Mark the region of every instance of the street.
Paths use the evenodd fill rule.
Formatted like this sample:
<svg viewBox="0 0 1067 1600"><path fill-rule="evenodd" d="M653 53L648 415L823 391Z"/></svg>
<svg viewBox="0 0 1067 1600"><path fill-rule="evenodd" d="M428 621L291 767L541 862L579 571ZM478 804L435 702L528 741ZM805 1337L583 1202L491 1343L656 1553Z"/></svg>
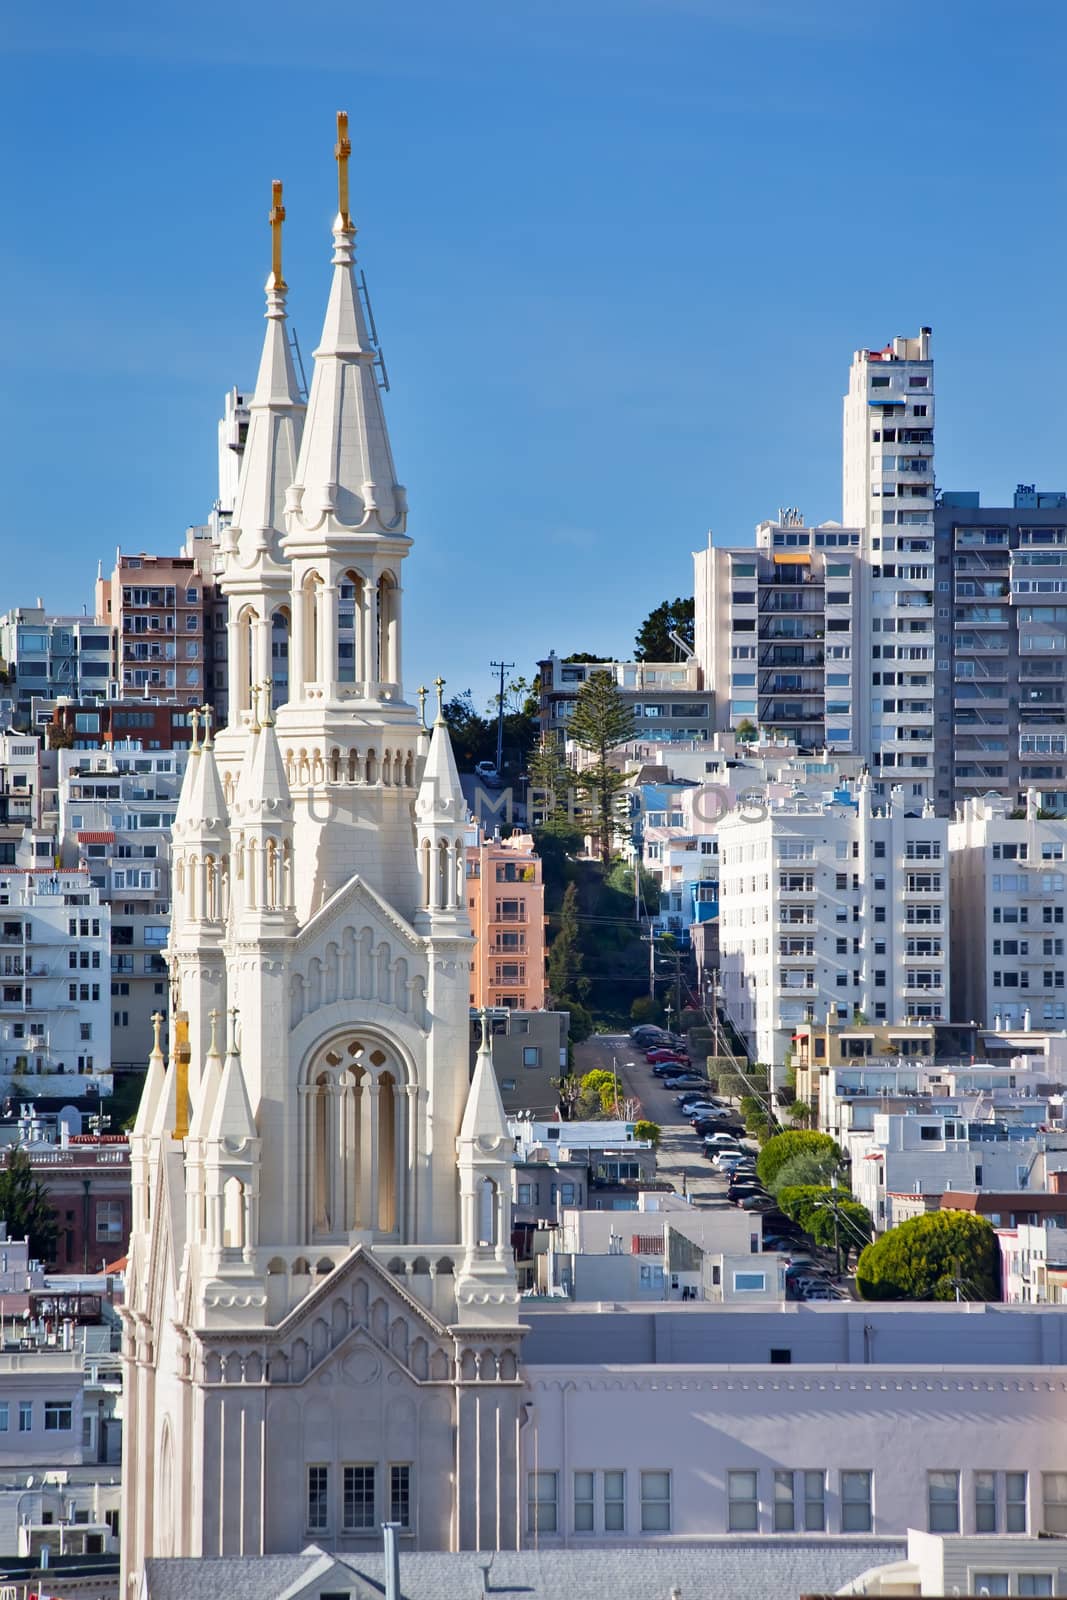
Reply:
<svg viewBox="0 0 1067 1600"><path fill-rule="evenodd" d="M699 1141L688 1123L682 1121L676 1101L676 1091L666 1090L652 1074L642 1051L637 1049L627 1035L601 1035L592 1036L574 1048L575 1070L579 1076L598 1068L617 1071L621 1095L634 1097L640 1102L643 1116L660 1125L662 1129L658 1160L658 1177L673 1184L678 1193L686 1192L694 1203L701 1206L727 1207L725 1180L702 1155Z"/></svg>

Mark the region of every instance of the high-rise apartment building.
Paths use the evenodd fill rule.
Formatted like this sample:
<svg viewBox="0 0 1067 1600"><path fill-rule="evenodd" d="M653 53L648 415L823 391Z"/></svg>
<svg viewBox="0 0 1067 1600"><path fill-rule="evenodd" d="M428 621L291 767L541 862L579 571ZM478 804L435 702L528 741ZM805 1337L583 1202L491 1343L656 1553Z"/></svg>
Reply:
<svg viewBox="0 0 1067 1600"><path fill-rule="evenodd" d="M957 1015L1000 1029L1064 1029L1067 1012L1067 821L1040 817L1037 791L1030 791L1022 818L1000 796L986 795L965 801L949 830L952 906L952 963Z"/></svg>
<svg viewBox="0 0 1067 1600"><path fill-rule="evenodd" d="M939 714L938 800L997 793L1015 807L1024 806L1028 789L1040 790L1042 809L1067 813L1067 494L1038 492L1021 485L1011 508L982 508L977 493L945 493L936 513L938 591L951 587L951 714Z"/></svg>
<svg viewBox="0 0 1067 1600"><path fill-rule="evenodd" d="M717 732L748 722L809 752L829 746L844 753L856 749L857 704L864 692L853 697L856 642L866 611L866 570L858 555L863 532L835 524L806 527L799 512L789 511L757 526L755 548L706 548L695 553L695 646L706 684L713 689Z"/></svg>
<svg viewBox="0 0 1067 1600"><path fill-rule="evenodd" d="M874 795L885 798L897 787L905 804L937 797L937 714L948 707L948 599L944 603L944 649L939 643L934 543L933 378L929 328L914 338L898 338L881 350L856 351L844 405L843 522L808 527L795 510L757 528L756 549L706 550L695 553L695 653L716 703L716 728L738 727L745 719L794 740L804 750L828 748L860 755L871 765Z"/></svg>
<svg viewBox="0 0 1067 1600"><path fill-rule="evenodd" d="M761 818L735 810L718 823L721 992L731 1019L743 1034L756 1059L782 1065L796 1025L830 1017L844 1022L865 1016L872 1024L949 1020L947 819L935 818L929 805L916 817L898 792L885 808L872 806L871 783L864 781L850 800L819 801L800 796L770 802Z"/></svg>

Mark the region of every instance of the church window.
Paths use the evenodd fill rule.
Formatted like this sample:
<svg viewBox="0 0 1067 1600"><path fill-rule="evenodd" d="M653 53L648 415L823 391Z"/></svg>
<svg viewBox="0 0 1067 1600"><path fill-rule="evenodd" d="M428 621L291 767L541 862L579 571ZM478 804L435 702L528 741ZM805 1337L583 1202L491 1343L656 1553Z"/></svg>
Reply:
<svg viewBox="0 0 1067 1600"><path fill-rule="evenodd" d="M641 1529L647 1532L669 1532L671 1525L671 1473L667 1471L642 1471L640 1475L641 1509Z"/></svg>
<svg viewBox="0 0 1067 1600"><path fill-rule="evenodd" d="M306 1522L307 1530L311 1532L327 1531L329 1524L329 1468L324 1465L312 1465L307 1468L307 1495Z"/></svg>
<svg viewBox="0 0 1067 1600"><path fill-rule="evenodd" d="M411 1479L412 1469L409 1464L392 1464L390 1468L390 1520L405 1529L411 1528Z"/></svg>
<svg viewBox="0 0 1067 1600"><path fill-rule="evenodd" d="M558 1474L554 1471L532 1471L527 1473L527 1532L532 1533L556 1533L558 1524Z"/></svg>
<svg viewBox="0 0 1067 1600"><path fill-rule="evenodd" d="M348 1532L375 1531L376 1525L375 1502L375 1487L376 1467L370 1463L343 1466L343 1502L342 1511L343 1531Z"/></svg>

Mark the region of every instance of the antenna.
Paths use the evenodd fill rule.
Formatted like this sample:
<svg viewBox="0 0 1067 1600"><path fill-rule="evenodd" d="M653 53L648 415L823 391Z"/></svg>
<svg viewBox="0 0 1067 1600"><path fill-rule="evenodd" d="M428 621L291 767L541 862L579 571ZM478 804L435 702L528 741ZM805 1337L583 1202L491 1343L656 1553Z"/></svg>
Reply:
<svg viewBox="0 0 1067 1600"><path fill-rule="evenodd" d="M379 375L379 386L388 392L391 388L371 303L365 273L361 267L358 277L359 292L366 313L371 341L375 351L375 362Z"/></svg>

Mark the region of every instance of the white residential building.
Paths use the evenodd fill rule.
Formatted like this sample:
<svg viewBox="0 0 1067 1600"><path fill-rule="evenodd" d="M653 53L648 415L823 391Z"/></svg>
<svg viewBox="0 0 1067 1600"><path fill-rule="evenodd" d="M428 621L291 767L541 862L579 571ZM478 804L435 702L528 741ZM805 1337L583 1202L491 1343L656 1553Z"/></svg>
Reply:
<svg viewBox="0 0 1067 1600"><path fill-rule="evenodd" d="M832 1016L849 1021L858 1012L874 1023L940 1020L949 1018L947 822L932 815L908 816L896 798L882 810L872 808L870 785L863 783L852 801L818 802L800 797L771 803L762 816L731 813L719 824L720 890L719 940L722 994L730 1016L759 1060L783 1065L796 1023Z"/></svg>
<svg viewBox="0 0 1067 1600"><path fill-rule="evenodd" d="M78 1089L92 1087L110 1093L109 941L111 916L85 871L50 868L6 870L0 880L0 1078L11 1092L12 1079L58 1074L87 1079Z"/></svg>
<svg viewBox="0 0 1067 1600"><path fill-rule="evenodd" d="M878 1231L892 1227L918 1209L927 1209L949 1191L1014 1193L1031 1188L1040 1191L1050 1171L1067 1168L1067 1132L1047 1132L1039 1121L972 1120L965 1101L921 1111L875 1113L871 1130L850 1131L845 1141L851 1164L853 1194L869 1210Z"/></svg>
<svg viewBox="0 0 1067 1600"><path fill-rule="evenodd" d="M1027 793L1026 817L1013 814L1008 800L991 794L965 801L949 829L954 985L958 1017L972 1018L996 1029L1062 1029L1067 1018L1067 859L1067 820L1040 817L1040 796L1032 790Z"/></svg>
<svg viewBox="0 0 1067 1600"><path fill-rule="evenodd" d="M111 914L110 988L111 1010L111 1058L113 1066L141 1068L152 1043L152 1013L168 1011L167 971L163 953L169 936L171 830L188 753L184 748L165 751L59 751L58 816L63 863L82 866Z"/></svg>

